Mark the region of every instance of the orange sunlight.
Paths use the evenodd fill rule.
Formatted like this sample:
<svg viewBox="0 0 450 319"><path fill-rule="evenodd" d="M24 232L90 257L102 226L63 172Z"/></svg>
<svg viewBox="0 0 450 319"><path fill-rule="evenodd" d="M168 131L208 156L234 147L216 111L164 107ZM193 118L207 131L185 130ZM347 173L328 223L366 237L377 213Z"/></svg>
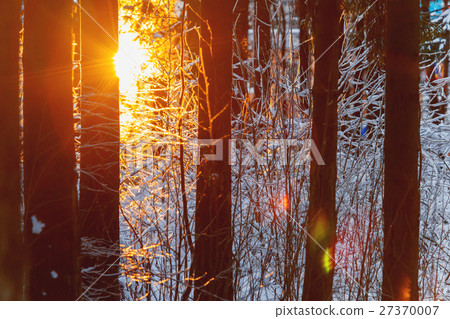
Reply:
<svg viewBox="0 0 450 319"><path fill-rule="evenodd" d="M395 298L397 300L406 301L410 300L411 296L412 287L411 286L411 280L409 276L406 275L405 274L401 283L400 291L400 295Z"/></svg>
<svg viewBox="0 0 450 319"><path fill-rule="evenodd" d="M288 196L284 195L286 196L283 196L283 208L286 210L288 210L289 206L289 200Z"/></svg>
<svg viewBox="0 0 450 319"><path fill-rule="evenodd" d="M137 84L137 79L141 74L145 64L148 63L148 55L146 50L142 47L138 41L135 41L136 35L137 34L130 32L119 34L119 50L114 59L116 74L119 78L120 82L120 92L128 97L132 97L136 95L138 91Z"/></svg>

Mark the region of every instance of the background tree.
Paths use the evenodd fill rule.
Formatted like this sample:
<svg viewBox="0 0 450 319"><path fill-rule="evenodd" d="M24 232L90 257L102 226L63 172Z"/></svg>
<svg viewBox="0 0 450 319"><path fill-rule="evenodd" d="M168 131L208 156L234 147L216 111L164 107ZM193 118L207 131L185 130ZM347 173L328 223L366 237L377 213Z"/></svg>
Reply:
<svg viewBox="0 0 450 319"><path fill-rule="evenodd" d="M383 288L382 300L418 300L418 295L419 218L420 212L418 169L418 160L420 140L419 131L420 127L419 80L419 0L388 0L387 5L386 62L386 126L384 151L385 159L384 223Z"/></svg>
<svg viewBox="0 0 450 319"><path fill-rule="evenodd" d="M197 193L195 219L195 228L196 238L194 256L195 278L202 277L195 282L196 287L194 298L198 300L231 300L233 296L232 283L232 241L231 218L231 168L228 163L229 150L228 145L231 134L231 96L232 74L232 51L233 1L219 2L212 0L202 0L201 5L201 13L203 20L201 27L201 42L200 47L202 67L199 83L200 87L200 98L198 118L198 138L219 140L223 141L223 159L219 161L211 161L205 160L204 155L215 151L210 147L202 147L200 152L201 162L198 168Z"/></svg>
<svg viewBox="0 0 450 319"><path fill-rule="evenodd" d="M83 278L83 288L91 287L84 298L97 299L118 300L120 296L118 277L119 271L119 191L120 181L119 158L120 143L118 79L115 74L113 59L118 50L118 5L117 0L83 0L81 4L83 8L81 19L82 90L82 94L80 110L81 117L80 178L80 224L82 240L82 267L89 270Z"/></svg>
<svg viewBox="0 0 450 319"><path fill-rule="evenodd" d="M310 171L310 200L307 215L307 231L312 237L307 237L306 244L305 275L302 300L330 300L332 296L332 288L334 269L334 255L336 236L336 227L337 217L335 205L336 179L337 125L337 117L338 81L339 77L338 64L340 53L340 42L336 42L340 36L340 25L339 21L341 14L339 1L335 0L314 1L312 9L312 30L314 41L314 55L315 61L313 95L312 126L312 138L325 162L324 166L318 165L317 161L312 161Z"/></svg>
<svg viewBox="0 0 450 319"><path fill-rule="evenodd" d="M24 163L25 239L28 261L27 298L34 300L75 300L79 295L79 242L77 234L75 153L74 152L74 131L72 89L72 46L71 23L72 0L30 0L25 2L24 29L24 45L23 62L24 82L23 86L24 94L23 108L24 120Z"/></svg>
<svg viewBox="0 0 450 319"><path fill-rule="evenodd" d="M20 128L19 59L21 20L21 1L5 1L0 4L0 43L2 43L2 50L0 50L0 97L2 101L0 105L1 122L0 127L0 288L0 300L22 300L22 279L23 275L22 258L22 236L21 225L22 221L21 214L21 179L20 156L21 147L20 136Z"/></svg>

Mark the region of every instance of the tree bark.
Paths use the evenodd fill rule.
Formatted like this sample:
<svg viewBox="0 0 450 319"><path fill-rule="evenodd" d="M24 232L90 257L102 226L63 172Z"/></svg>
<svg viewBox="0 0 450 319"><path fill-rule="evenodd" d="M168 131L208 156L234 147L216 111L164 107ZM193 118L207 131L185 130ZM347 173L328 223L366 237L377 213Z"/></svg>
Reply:
<svg viewBox="0 0 450 319"><path fill-rule="evenodd" d="M303 300L330 300L332 296L332 287L334 271L334 252L335 248L337 215L335 207L336 172L337 130L338 68L338 62L341 48L340 43L335 43L340 33L340 1L334 0L319 0L313 6L313 25L312 29L314 41L315 70L314 75L312 120L312 138L324 160L326 165L320 165L315 161L311 161L310 176L310 201L307 216L307 232L314 238L307 237L306 248L305 280L303 290Z"/></svg>
<svg viewBox="0 0 450 319"><path fill-rule="evenodd" d="M119 90L118 79L115 72L113 59L118 50L118 0L84 0L80 3L84 9L81 15L82 94L81 110L80 185L80 222L82 241L82 268L87 269L94 269L83 276L83 288L91 287L84 297L87 299L120 300L120 289L118 280L120 247L119 246L119 197L120 175L119 156L120 146L119 103Z"/></svg>
<svg viewBox="0 0 450 319"><path fill-rule="evenodd" d="M75 300L79 295L79 242L77 234L75 153L74 152L74 130L72 88L72 49L71 26L72 0L27 0L25 4L23 69L24 75L24 100L23 104L24 122L24 160L25 242L28 260L28 298L32 300Z"/></svg>
<svg viewBox="0 0 450 319"><path fill-rule="evenodd" d="M203 155L210 153L211 147L202 147L200 152L201 162L198 168L197 193L195 219L196 239L194 257L195 277L200 279L196 280L194 298L198 300L229 300L233 299L232 276L232 242L231 219L231 169L228 163L229 150L228 146L231 133L232 43L233 1L218 2L213 0L202 0L201 5L201 13L204 20L201 26L201 56L202 68L200 76L200 94L198 139L208 139L221 140L223 144L223 160L216 161L206 160ZM218 145L215 151L219 151Z"/></svg>
<svg viewBox="0 0 450 319"><path fill-rule="evenodd" d="M20 156L21 149L20 136L20 128L19 59L21 20L21 1L5 1L0 4L0 42L2 46L0 53L0 97L1 101L0 106L1 121L0 126L0 288L0 300L22 300L23 275L22 258L23 254L21 225L22 221L21 214L21 179Z"/></svg>
<svg viewBox="0 0 450 319"><path fill-rule="evenodd" d="M419 0L388 0L387 10L386 63L386 125L384 150L385 160L384 222L383 286L383 300L418 300L418 257L419 247L418 243L420 206L419 197L418 160L420 139L419 70Z"/></svg>

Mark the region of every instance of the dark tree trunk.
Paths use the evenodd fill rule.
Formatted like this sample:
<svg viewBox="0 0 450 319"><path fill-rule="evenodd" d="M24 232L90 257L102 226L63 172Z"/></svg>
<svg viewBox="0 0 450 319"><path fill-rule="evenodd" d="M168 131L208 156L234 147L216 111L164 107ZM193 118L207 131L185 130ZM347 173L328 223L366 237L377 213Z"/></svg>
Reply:
<svg viewBox="0 0 450 319"><path fill-rule="evenodd" d="M25 3L23 64L24 72L24 161L25 239L28 261L28 288L27 297L32 300L75 300L79 295L79 239L77 235L75 152L74 154L74 130L72 88L72 49L71 26L72 0L27 0Z"/></svg>
<svg viewBox="0 0 450 319"><path fill-rule="evenodd" d="M270 8L271 0L255 0L255 16L256 20L254 24L255 28L254 33L254 43L253 56L255 60L255 65L256 69L255 74L255 84L254 93L255 91L254 99L258 106L258 110L267 112L269 93L269 86L270 68L268 68L270 62L271 52L271 29Z"/></svg>
<svg viewBox="0 0 450 319"><path fill-rule="evenodd" d="M21 1L3 1L0 5L0 42L2 46L0 53L0 109L1 118L0 127L0 288L0 300L22 300L22 269L22 260L21 201L20 134L19 59L19 43L21 26Z"/></svg>
<svg viewBox="0 0 450 319"><path fill-rule="evenodd" d="M324 160L326 165L320 165L315 161L311 161L310 182L310 200L307 218L307 230L314 240L307 236L306 251L305 280L303 290L303 300L330 300L332 296L332 286L334 271L334 251L335 247L337 214L335 207L336 172L337 129L338 67L338 62L341 49L340 43L334 43L339 36L340 30L340 1L334 0L321 0L314 3L313 21L314 55L316 60L314 76L312 123L312 138ZM318 59L326 50L328 50L322 57Z"/></svg>
<svg viewBox="0 0 450 319"><path fill-rule="evenodd" d="M82 91L81 113L80 204L80 223L82 239L82 268L87 269L95 269L83 275L83 289L92 286L84 297L88 299L116 300L120 299L120 294L118 278L119 270L119 190L120 180L119 159L120 143L118 79L115 74L113 58L118 49L118 0L82 0L82 6L90 16L83 11L81 17Z"/></svg>
<svg viewBox="0 0 450 319"><path fill-rule="evenodd" d="M420 205L419 198L418 161L420 139L419 132L420 127L419 86L419 0L388 0L387 7L386 66L386 126L384 151L385 159L384 227L383 284L383 300L418 300L418 244Z"/></svg>
<svg viewBox="0 0 450 319"><path fill-rule="evenodd" d="M203 156L212 148L202 147L200 152L201 162L198 169L197 194L195 220L196 239L194 257L195 277L202 277L195 281L196 288L194 298L198 300L231 300L233 296L232 281L232 242L231 219L231 169L228 163L229 150L228 145L231 133L232 43L233 1L224 1L219 3L213 0L202 0L201 5L201 12L204 22L201 27L202 40L200 45L201 51L202 67L200 79L200 96L198 138L221 140L223 144L223 159L219 161L207 161Z"/></svg>

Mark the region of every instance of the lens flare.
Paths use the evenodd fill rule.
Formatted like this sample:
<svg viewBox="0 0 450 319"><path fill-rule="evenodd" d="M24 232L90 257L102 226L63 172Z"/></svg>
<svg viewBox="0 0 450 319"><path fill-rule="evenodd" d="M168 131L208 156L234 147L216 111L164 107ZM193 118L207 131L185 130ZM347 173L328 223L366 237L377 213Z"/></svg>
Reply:
<svg viewBox="0 0 450 319"><path fill-rule="evenodd" d="M289 200L288 196L283 196L283 207L286 211L289 207Z"/></svg>
<svg viewBox="0 0 450 319"><path fill-rule="evenodd" d="M332 260L331 254L332 252L330 248L327 248L325 253L324 254L322 260L324 272L328 274L333 268L334 266L333 258Z"/></svg>
<svg viewBox="0 0 450 319"><path fill-rule="evenodd" d="M403 276L403 280L401 280L401 286L399 290L400 292L400 296L399 296L395 299L403 301L407 301L411 299L411 280L409 276Z"/></svg>
<svg viewBox="0 0 450 319"><path fill-rule="evenodd" d="M312 230L311 229L311 234L315 240L319 242L320 243L324 241L327 237L327 235L329 232L329 228L328 221L325 215L321 212L319 212L315 218Z"/></svg>

